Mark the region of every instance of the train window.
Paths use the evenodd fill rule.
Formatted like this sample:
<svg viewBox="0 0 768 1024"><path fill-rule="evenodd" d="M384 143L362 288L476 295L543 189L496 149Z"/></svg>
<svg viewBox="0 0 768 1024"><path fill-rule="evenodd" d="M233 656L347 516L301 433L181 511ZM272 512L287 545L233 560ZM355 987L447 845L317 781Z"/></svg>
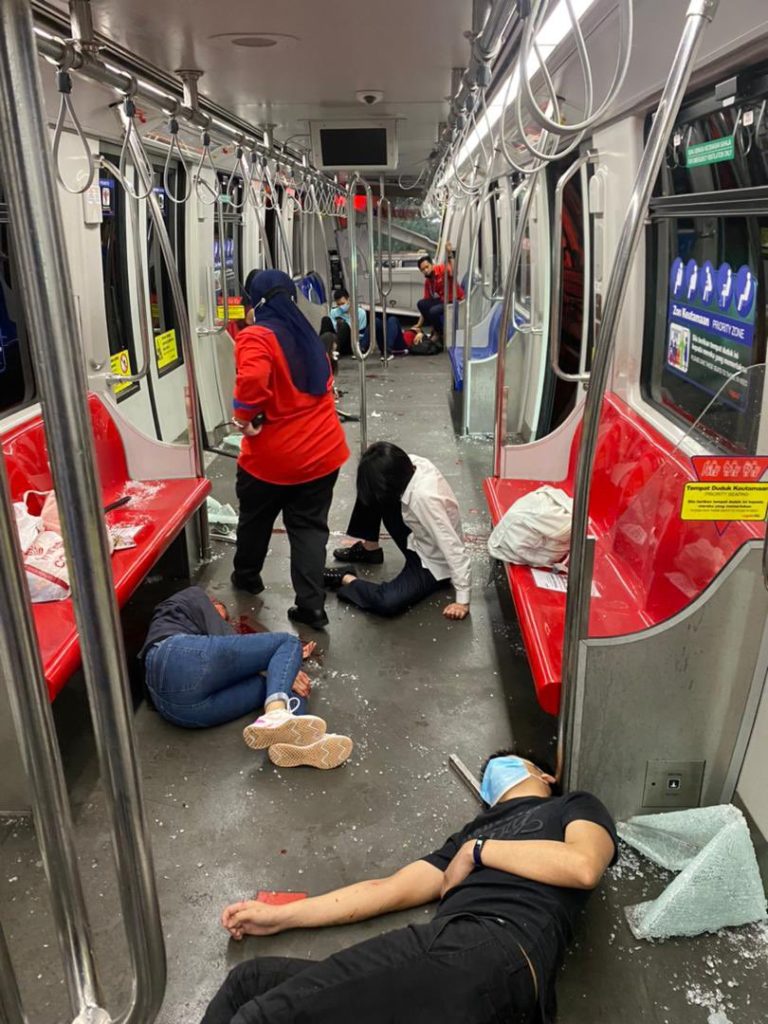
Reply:
<svg viewBox="0 0 768 1024"><path fill-rule="evenodd" d="M178 334L169 278L152 219L148 218L147 225L148 276L152 325L154 338L156 363L158 375L162 377L183 363L183 355ZM160 206L176 260L179 264L183 264L178 207L168 198L163 185L163 172L156 171L154 177L154 192ZM175 195L177 187L177 171L169 171L169 185Z"/></svg>
<svg viewBox="0 0 768 1024"><path fill-rule="evenodd" d="M668 146L657 192L664 196L680 196L768 186L768 120L766 116L768 96L768 74L765 69L742 72L733 79L733 95L724 96L722 87L707 90L695 97L683 107Z"/></svg>
<svg viewBox="0 0 768 1024"><path fill-rule="evenodd" d="M668 216L656 211L650 232L645 354L643 378L647 397L681 424L696 423L696 432L712 448L751 454L755 451L757 416L753 415L762 397L762 374L748 372L751 367L764 362L766 350L766 280L768 276L768 189L763 190L764 213L747 216L729 215L727 208L701 210L694 203L689 215Z"/></svg>
<svg viewBox="0 0 768 1024"><path fill-rule="evenodd" d="M414 248L432 253L440 237L441 217L425 217L422 213L419 200L407 198L399 198L393 201L392 212L392 222L393 228L400 228L406 231L414 233L411 239L392 237L392 252L413 253ZM450 239L454 245L458 245L458 239Z"/></svg>
<svg viewBox="0 0 768 1024"><path fill-rule="evenodd" d="M100 175L101 202L102 208L101 242L105 305L109 349L113 373L125 375L134 374L137 367L133 333L127 259L127 212L124 192L112 174L104 169ZM113 384L111 389L119 402L140 390L140 383Z"/></svg>
<svg viewBox="0 0 768 1024"><path fill-rule="evenodd" d="M223 307L225 293L229 304L233 300L240 300L244 276L241 262L242 258L243 226L242 205L244 196L242 180L236 177L227 193L229 174L219 174L219 182L223 198L227 197L222 206L224 238L220 238L220 224L218 216L214 218L214 271L217 307ZM218 320L223 318L223 308L217 309Z"/></svg>
<svg viewBox="0 0 768 1024"><path fill-rule="evenodd" d="M18 293L16 269L14 264L13 243L6 204L0 189L0 414L23 407L36 399L36 385L25 327L23 310Z"/></svg>

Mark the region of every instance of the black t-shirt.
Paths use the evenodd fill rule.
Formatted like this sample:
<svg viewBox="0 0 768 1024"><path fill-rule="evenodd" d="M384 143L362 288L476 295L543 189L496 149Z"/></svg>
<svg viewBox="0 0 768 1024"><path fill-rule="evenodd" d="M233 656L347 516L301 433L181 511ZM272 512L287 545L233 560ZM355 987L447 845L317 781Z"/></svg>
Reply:
<svg viewBox="0 0 768 1024"><path fill-rule="evenodd" d="M494 917L507 922L535 965L540 979L549 987L573 933L575 922L590 895L590 891L543 884L506 872L484 867L476 867L461 884L449 891L439 904L435 919L458 914ZM614 822L604 805L589 793L577 791L562 797L521 797L506 801L480 814L460 831L451 836L441 848L422 859L444 871L465 841L476 838L510 841L546 840L563 842L567 825L580 820L593 822L603 827L613 839L615 851L612 863L618 858L618 844Z"/></svg>
<svg viewBox="0 0 768 1024"><path fill-rule="evenodd" d="M206 635L219 636L232 635L234 631L230 623L221 616L206 593L199 587L194 586L183 590L162 602L155 609L144 644L139 654L142 659L153 644L174 635Z"/></svg>

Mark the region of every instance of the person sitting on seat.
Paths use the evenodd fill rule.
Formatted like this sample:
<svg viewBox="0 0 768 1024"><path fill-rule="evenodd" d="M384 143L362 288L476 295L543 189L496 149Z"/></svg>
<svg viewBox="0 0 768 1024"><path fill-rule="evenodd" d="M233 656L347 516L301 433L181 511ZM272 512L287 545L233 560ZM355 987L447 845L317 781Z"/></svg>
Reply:
<svg viewBox="0 0 768 1024"><path fill-rule="evenodd" d="M312 683L301 669L302 658L311 656L316 643L303 644L294 634L262 632L236 634L224 604L209 597L200 587L191 586L160 603L154 611L140 657L144 663L146 685L156 710L171 724L191 729L222 725L263 707L265 712L243 731L245 742L254 749L268 749L270 759L279 766L290 767L303 764L321 768L334 768L347 760L354 744L347 737L327 733L324 719L306 713Z"/></svg>
<svg viewBox="0 0 768 1024"><path fill-rule="evenodd" d="M330 309L330 316L333 326L338 338L338 351L340 356L353 356L351 336L351 314L350 297L348 291L344 288L337 288L333 293L334 304ZM358 305L357 313L358 329L361 337L367 326L367 315L365 310Z"/></svg>
<svg viewBox="0 0 768 1024"><path fill-rule="evenodd" d="M451 303L454 299L454 283L453 250L451 243L446 243L446 262L442 264L434 264L429 256L425 255L419 259L418 266L425 279L423 298L417 304L420 316L414 328L418 340L422 327L432 328L430 340L433 347L442 347L444 339L444 320L445 302ZM460 301L464 299L464 290L458 282L456 288L456 296ZM421 343L420 340L416 342L417 349Z"/></svg>
<svg viewBox="0 0 768 1024"><path fill-rule="evenodd" d="M337 589L341 599L379 615L394 616L421 600L452 584L455 589L455 599L442 610L449 619L463 619L470 613L471 561L463 538L459 507L454 492L441 473L429 460L413 455L388 442L377 442L369 447L360 460L357 476L357 497L348 528L348 536L359 539L351 545L336 549L333 556L337 561L376 564L384 562L379 537L382 523L405 557L405 566L397 577L382 584L361 580L348 570L337 568L325 569L324 582L329 589Z"/></svg>
<svg viewBox="0 0 768 1024"><path fill-rule="evenodd" d="M585 791L559 795L551 768L502 750L489 759L482 774L483 810L437 849L386 878L366 880L322 895L278 906L252 900L234 903L222 911L222 925L237 942L247 935L266 937L293 929L345 925L439 901L431 923L417 923L362 941L319 962L279 957L251 958L233 969L206 1011L202 1024L284 1024L306 1020L318 1024L484 1024L493 1020L519 1024L549 1024L556 1013L555 982L581 911L609 865L616 862L618 845L614 822L601 801Z"/></svg>

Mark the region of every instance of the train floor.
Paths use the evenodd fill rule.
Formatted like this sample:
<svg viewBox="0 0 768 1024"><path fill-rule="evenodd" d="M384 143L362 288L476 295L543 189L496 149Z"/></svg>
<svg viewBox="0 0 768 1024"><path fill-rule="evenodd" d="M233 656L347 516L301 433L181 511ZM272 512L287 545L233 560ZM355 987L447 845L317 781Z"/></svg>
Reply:
<svg viewBox="0 0 768 1024"><path fill-rule="evenodd" d="M136 726L168 954L168 984L160 1024L194 1024L229 967L255 954L320 957L382 930L427 919L427 908L357 925L230 943L217 920L224 905L263 890L319 891L389 872L431 850L476 811L475 800L446 764L454 751L476 772L486 753L513 743L533 752L551 753L555 722L538 709L504 578L493 576L486 551L488 520L480 486L491 459L489 442L455 439L448 410L448 358L396 360L386 371L369 363L369 438L388 439L437 462L459 495L473 557L474 597L470 620L451 624L441 616L442 595L393 622L368 617L328 597L329 629L322 635L309 671L315 682L311 708L328 720L329 730L351 735L356 745L350 763L336 771L280 770L241 741L242 721L204 732L175 729L142 703L137 707ZM651 944L632 939L622 907L661 892L666 876L626 850L591 901L559 984L560 1024L681 1024L756 1024L768 1017L768 926L754 926L699 938ZM128 999L130 989L108 828L82 686L75 681L67 687L55 706L74 807L81 864L104 986L115 1010ZM18 817L0 825L0 910L33 1024L61 1024L70 1021L40 858L30 820ZM287 629L286 609L291 602L285 535L277 528L265 572L266 591L259 599L232 592L229 581L233 547L216 541L213 561L197 577L237 614L249 614L274 631ZM137 647L150 607L171 589L166 581L149 578L124 616L128 647ZM332 545L342 538L354 495L354 457L342 472L331 515ZM208 468L219 500L234 501L234 461L218 456ZM357 366L345 360L340 375L346 408L356 409ZM385 565L369 573L375 578L400 566L398 551L387 540ZM353 453L359 445L359 426L346 426Z"/></svg>

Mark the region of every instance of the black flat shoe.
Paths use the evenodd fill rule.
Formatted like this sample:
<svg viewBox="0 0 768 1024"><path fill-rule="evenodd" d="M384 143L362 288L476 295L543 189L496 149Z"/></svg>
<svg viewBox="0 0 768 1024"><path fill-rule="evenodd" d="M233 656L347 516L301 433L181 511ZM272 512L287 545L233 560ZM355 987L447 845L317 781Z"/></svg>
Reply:
<svg viewBox="0 0 768 1024"><path fill-rule="evenodd" d="M248 581L244 580L233 571L230 578L232 584L236 589L257 595L263 592L265 588L262 580L260 576Z"/></svg>
<svg viewBox="0 0 768 1024"><path fill-rule="evenodd" d="M335 568L331 567L324 570L323 579L323 585L326 589L333 590L340 588L343 584L343 578L348 575L355 576L357 575L346 568Z"/></svg>
<svg viewBox="0 0 768 1024"><path fill-rule="evenodd" d="M338 548L333 551L333 556L335 560L349 563L372 564L383 564L384 558L384 554L382 549L368 550L360 540L352 545Z"/></svg>
<svg viewBox="0 0 768 1024"><path fill-rule="evenodd" d="M298 622L316 629L323 629L328 625L329 620L325 612L319 609L309 609L298 606L293 606L288 609L287 615L289 619L294 622Z"/></svg>

